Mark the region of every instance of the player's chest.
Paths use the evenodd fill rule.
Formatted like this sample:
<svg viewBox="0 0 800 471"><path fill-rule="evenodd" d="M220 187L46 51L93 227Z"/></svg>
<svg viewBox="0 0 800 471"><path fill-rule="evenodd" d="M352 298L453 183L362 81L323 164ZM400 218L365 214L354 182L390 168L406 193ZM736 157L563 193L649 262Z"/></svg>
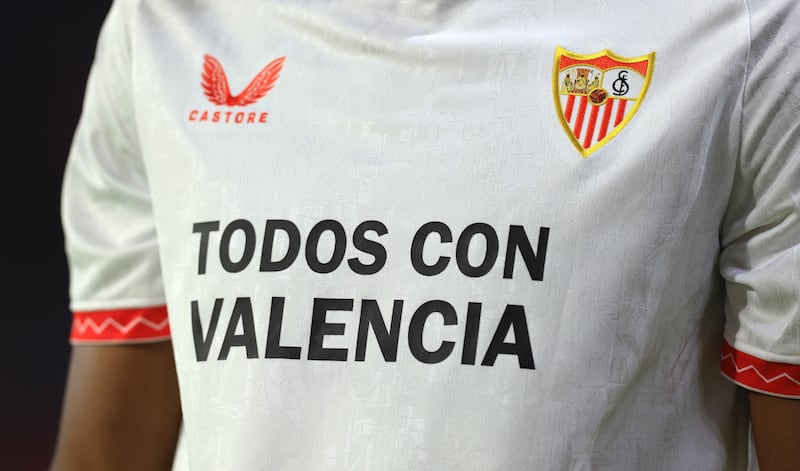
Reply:
<svg viewBox="0 0 800 471"><path fill-rule="evenodd" d="M338 3L315 9L279 2L249 6L240 1L225 9L198 8L190 14L165 6L150 6L150 20L138 23L135 65L139 119L147 165L166 169L160 175L188 174L190 183L207 179L222 186L262 183L288 192L300 185L312 191L326 185L391 187L398 180L412 192L436 185L451 185L458 192L496 180L492 189L527 187L527 192L574 191L601 174L619 186L649 185L666 178L664 185L690 178L694 168L715 157L715 151L739 139L728 132L735 117L746 50L746 17L723 2L693 2L694 8L624 2L563 2L510 7L492 2L462 2L449 8L439 5L427 12L389 11L386 2L363 3L359 9Z"/></svg>

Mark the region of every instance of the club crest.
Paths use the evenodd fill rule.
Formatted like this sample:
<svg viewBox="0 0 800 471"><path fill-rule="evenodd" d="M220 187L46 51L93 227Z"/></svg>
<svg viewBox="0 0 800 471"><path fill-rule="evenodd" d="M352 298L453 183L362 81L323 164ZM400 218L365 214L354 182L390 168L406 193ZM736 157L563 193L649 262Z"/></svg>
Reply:
<svg viewBox="0 0 800 471"><path fill-rule="evenodd" d="M634 116L645 96L652 74L655 52L639 57L629 58L618 56L607 49L588 55L575 54L560 47L556 47L553 77L553 88L555 103L561 123L569 138L584 158L597 150L615 137Z"/></svg>

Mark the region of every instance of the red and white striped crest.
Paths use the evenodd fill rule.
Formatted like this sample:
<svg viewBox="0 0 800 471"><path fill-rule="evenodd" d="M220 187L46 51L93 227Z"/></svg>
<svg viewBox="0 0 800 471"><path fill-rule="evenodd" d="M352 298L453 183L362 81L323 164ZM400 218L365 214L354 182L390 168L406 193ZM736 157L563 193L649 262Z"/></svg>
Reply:
<svg viewBox="0 0 800 471"><path fill-rule="evenodd" d="M579 55L557 46L555 57L553 91L560 120L568 136L584 158L600 148L618 134L636 113L646 93L651 77L655 55L654 51L644 56L629 58L618 56L608 50L589 55Z"/></svg>

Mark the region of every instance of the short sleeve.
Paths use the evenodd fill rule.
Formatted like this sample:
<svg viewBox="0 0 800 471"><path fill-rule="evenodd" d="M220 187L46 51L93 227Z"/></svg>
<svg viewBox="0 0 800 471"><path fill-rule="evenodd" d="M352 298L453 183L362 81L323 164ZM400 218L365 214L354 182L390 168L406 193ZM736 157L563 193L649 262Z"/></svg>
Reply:
<svg viewBox="0 0 800 471"><path fill-rule="evenodd" d="M71 343L138 342L170 338L160 265L156 230L146 170L139 148L132 94L131 53L124 2L116 1L112 6L101 31L94 61L88 82L81 117L74 136L64 176L62 191L62 219L70 276L70 305L73 315Z"/></svg>
<svg viewBox="0 0 800 471"><path fill-rule="evenodd" d="M751 16L751 41L742 111L742 140L732 194L722 231L721 273L726 282L727 301L722 364L723 374L745 388L776 396L800 399L800 71L800 3L795 0L752 0L748 2Z"/></svg>

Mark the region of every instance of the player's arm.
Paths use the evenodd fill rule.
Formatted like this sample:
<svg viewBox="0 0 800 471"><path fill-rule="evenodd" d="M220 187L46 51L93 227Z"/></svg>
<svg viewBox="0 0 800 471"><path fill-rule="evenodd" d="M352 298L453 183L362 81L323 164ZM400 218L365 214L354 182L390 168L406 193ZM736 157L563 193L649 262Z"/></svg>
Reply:
<svg viewBox="0 0 800 471"><path fill-rule="evenodd" d="M761 471L793 471L800 470L800 400L775 397L750 391L749 396L753 432L759 465Z"/></svg>
<svg viewBox="0 0 800 471"><path fill-rule="evenodd" d="M797 80L797 65L800 60L800 4L795 0L749 0L748 5L749 49L743 50L741 112L734 126L735 146L725 153L731 156L736 155L738 164L732 179L732 189L721 233L720 271L726 281L727 303L722 368L724 375L748 390L753 437L761 471L800 470L800 270L800 129L797 125L797 105L800 101L800 84Z"/></svg>
<svg viewBox="0 0 800 471"><path fill-rule="evenodd" d="M179 396L171 342L170 341L126 345L100 346L80 345L73 348L67 387L55 456L51 471L114 471L171 470L181 419Z"/></svg>
<svg viewBox="0 0 800 471"><path fill-rule="evenodd" d="M101 31L87 85L81 117L75 133L63 180L61 213L70 273L70 304L74 317L70 340L74 345L53 470L109 471L132 470L146 471L170 468L180 421L178 392L161 271L160 252L144 154L140 146L132 49L134 38L130 31L133 15L140 2L128 0L114 0Z"/></svg>

